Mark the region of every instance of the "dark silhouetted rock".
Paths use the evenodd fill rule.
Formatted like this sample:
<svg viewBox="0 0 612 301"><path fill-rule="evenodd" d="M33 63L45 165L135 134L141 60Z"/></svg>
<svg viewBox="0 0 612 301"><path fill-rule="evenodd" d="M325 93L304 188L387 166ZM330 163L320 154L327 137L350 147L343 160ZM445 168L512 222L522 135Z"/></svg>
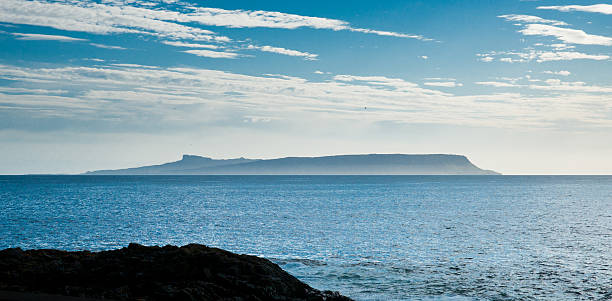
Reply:
<svg viewBox="0 0 612 301"><path fill-rule="evenodd" d="M240 255L219 249L196 244L182 246L148 247L131 243L127 248L116 250L97 252L82 251L74 252L55 250L34 250L8 249L0 251L0 290L4 291L31 292L89 298L101 298L115 300L290 300L351 300L335 292L321 292L298 280L267 259L246 255Z"/></svg>

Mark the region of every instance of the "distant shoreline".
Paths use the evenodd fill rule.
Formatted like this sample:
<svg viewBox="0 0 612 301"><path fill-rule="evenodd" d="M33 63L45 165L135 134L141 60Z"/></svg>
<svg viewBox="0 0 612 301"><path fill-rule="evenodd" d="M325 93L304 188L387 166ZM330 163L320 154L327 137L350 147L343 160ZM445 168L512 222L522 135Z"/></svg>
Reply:
<svg viewBox="0 0 612 301"><path fill-rule="evenodd" d="M509 178L514 177L611 177L612 174L495 174L473 175L463 175L457 174L453 175L445 174L139 174L118 174L114 175L110 174L95 174L79 173L51 174L42 173L40 174L0 174L0 177L38 176L63 176L86 177L111 177L116 176L137 177L153 177L176 176L192 177L205 176L223 176L268 177L284 176L288 177L297 176L311 176L315 177L322 176L339 177L337 176L348 177L391 177L395 176L418 177L491 177L505 177Z"/></svg>
<svg viewBox="0 0 612 301"><path fill-rule="evenodd" d="M501 174L494 171L481 169L473 164L467 157L461 155L443 154L358 154L356 155L341 155L317 157L287 157L275 159L252 159L242 158L221 160L192 155L183 155L181 160L158 165L144 166L124 169L91 171L84 174L89 175L496 175Z"/></svg>

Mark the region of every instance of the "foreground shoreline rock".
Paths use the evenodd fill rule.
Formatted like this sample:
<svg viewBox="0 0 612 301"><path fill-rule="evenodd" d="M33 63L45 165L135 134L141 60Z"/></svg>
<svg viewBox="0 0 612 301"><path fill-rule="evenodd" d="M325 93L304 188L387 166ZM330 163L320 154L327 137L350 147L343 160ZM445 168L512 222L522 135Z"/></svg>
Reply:
<svg viewBox="0 0 612 301"><path fill-rule="evenodd" d="M22 250L18 248L0 250L0 300L29 300L38 293L57 296L54 300L63 300L61 296L67 296L94 299L127 300L307 300L347 301L351 299L336 292L317 290L298 280L267 259L246 255L239 255L223 250L196 244L182 246L149 247L131 243L128 247L116 250L96 252L82 251L71 252L58 250ZM66 300L75 300L67 297Z"/></svg>

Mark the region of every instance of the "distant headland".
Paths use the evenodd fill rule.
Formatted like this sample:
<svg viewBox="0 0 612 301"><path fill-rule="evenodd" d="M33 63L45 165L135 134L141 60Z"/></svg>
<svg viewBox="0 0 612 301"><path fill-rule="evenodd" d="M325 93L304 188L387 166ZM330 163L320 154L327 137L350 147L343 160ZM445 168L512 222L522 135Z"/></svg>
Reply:
<svg viewBox="0 0 612 301"><path fill-rule="evenodd" d="M123 169L90 171L85 175L500 175L494 171L481 169L470 162L468 158L462 155L444 154L364 154L360 155L342 155L315 157L287 157L275 159L250 159L242 158L221 160L192 155L183 155L181 160L164 164Z"/></svg>

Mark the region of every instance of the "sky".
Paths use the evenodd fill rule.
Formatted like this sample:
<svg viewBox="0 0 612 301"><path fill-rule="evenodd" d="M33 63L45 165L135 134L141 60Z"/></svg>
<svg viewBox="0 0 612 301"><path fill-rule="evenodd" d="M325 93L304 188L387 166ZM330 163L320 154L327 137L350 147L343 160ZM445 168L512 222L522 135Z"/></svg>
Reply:
<svg viewBox="0 0 612 301"><path fill-rule="evenodd" d="M183 153L219 158L264 158L376 153L436 153L465 155L479 167L509 174L612 174L612 3L581 1L472 1L310 1L56 0L1 0L0 5L0 174L47 173L78 173L90 170L131 167L179 160Z"/></svg>

